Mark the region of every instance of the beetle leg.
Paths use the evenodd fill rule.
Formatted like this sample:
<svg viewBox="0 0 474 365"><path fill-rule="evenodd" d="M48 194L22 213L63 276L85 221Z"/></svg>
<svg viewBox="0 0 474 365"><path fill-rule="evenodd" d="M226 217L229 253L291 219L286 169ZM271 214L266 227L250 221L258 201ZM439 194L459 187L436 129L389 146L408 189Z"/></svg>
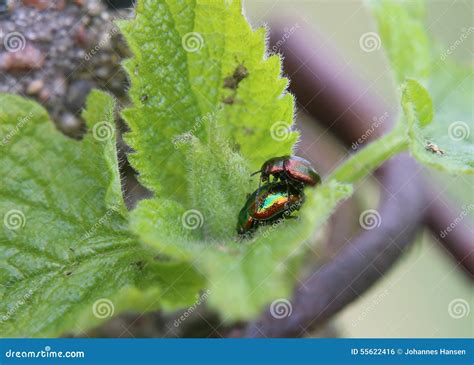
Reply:
<svg viewBox="0 0 474 365"><path fill-rule="evenodd" d="M252 230L252 232L256 230L258 228L259 224L260 223L256 220L254 220L254 221L251 228Z"/></svg>
<svg viewBox="0 0 474 365"><path fill-rule="evenodd" d="M289 182L290 181L286 180L287 194L288 199L290 199Z"/></svg>
<svg viewBox="0 0 474 365"><path fill-rule="evenodd" d="M258 209L258 199L261 187L261 185L262 179L259 179L259 185L257 191L257 193L255 199L255 205Z"/></svg>

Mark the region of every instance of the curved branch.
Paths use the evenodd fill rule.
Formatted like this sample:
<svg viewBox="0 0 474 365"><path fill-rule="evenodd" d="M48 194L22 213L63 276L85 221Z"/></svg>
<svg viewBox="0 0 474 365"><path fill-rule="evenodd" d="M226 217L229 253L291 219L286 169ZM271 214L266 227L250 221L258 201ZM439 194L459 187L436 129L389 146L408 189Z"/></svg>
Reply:
<svg viewBox="0 0 474 365"><path fill-rule="evenodd" d="M427 203L429 206L424 217L425 223L432 233L432 234L449 252L457 264L463 267L471 280L474 280L474 231L466 225L464 219L474 208L474 204L468 204L460 208L456 207L450 202L444 203L442 199L443 195L439 190L427 184L429 187L427 190Z"/></svg>
<svg viewBox="0 0 474 365"><path fill-rule="evenodd" d="M292 299L293 314L287 318L275 319L268 310L264 314L257 322L251 323L242 331L245 337L278 337L301 336L312 328L328 319L367 290L390 269L413 240L422 222L422 215L425 199L421 192L422 188L416 164L406 153L394 158L383 165L376 173L377 179L381 185L381 202L378 209L381 218L379 226L372 230L363 232L347 244L335 258L313 273L299 284ZM308 32L293 35L291 41L283 44L282 52L285 56L285 71L292 80L292 89L298 100L311 115L326 125L344 142L349 145L367 131L374 116L380 116L388 110L379 102L373 102L378 98L368 95L361 87L361 83L356 80L347 72L339 73L337 79L332 76L337 73L333 55L318 53L317 57L311 55L308 46ZM392 125L394 119L391 115L387 122L369 137L375 138L386 130ZM273 39L280 39L279 34L273 34ZM300 60L306 60L306 64L302 65Z"/></svg>

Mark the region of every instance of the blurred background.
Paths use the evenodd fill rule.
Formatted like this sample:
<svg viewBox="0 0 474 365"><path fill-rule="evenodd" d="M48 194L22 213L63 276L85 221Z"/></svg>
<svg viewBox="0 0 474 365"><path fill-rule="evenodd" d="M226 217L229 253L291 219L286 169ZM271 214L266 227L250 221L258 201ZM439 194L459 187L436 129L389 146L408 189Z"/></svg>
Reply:
<svg viewBox="0 0 474 365"><path fill-rule="evenodd" d="M474 320L472 315L461 319L452 319L447 310L449 303L456 298L466 298L473 308L474 294L472 282L430 232L425 230L419 234L411 250L400 259L393 269L356 301L345 308L334 318L341 337L472 337L474 333ZM375 22L362 1L349 0L323 1L302 0L298 1L253 0L245 2L246 13L255 26L277 23L289 29L298 24L295 34L303 27L308 27L316 36L308 41L307 46L312 49L312 53L333 54L339 67L334 74L335 79L348 72L361 84L361 91L377 96L390 112L397 110L397 96L388 62L383 52L363 52L358 41L363 33L376 31ZM474 1L428 0L427 22L430 33L444 45L452 45L461 34L474 25ZM446 192L448 197L456 201L459 207L468 206L474 202L474 177L470 176L451 177L423 167L423 175L439 184ZM474 34L453 51L450 57L472 64L474 52ZM374 205L374 198L377 194L377 187L373 183L358 200L361 207ZM474 221L474 215L472 211L467 218L471 233ZM286 42L291 42L291 34Z"/></svg>
<svg viewBox="0 0 474 365"><path fill-rule="evenodd" d="M69 0L8 0L0 8L0 35L16 30L24 34L34 45L22 56L15 53L15 59L0 50L0 92L14 92L36 99L49 110L58 128L72 138L81 138L85 130L79 114L88 93L95 86L114 94L122 105L127 104L127 80L118 62L130 54L112 23L112 19L131 16L131 0ZM320 67L306 70L325 82L321 92L337 85L335 94L357 90L357 96L347 108L357 114L357 110L378 110L372 118L379 118L387 113L394 120L398 112L397 93L388 63L382 50L368 52L361 48L360 39L363 34L376 31L374 20L361 1L353 0L246 0L244 4L246 14L254 27L265 25L280 32L270 42L270 53L282 53L287 60L311 67L310 60L318 60ZM412 245L395 264L377 283L338 313L326 328L308 335L348 337L472 337L474 333L473 313L458 319L449 314L448 307L453 301L461 299L469 303L468 308L474 310L474 294L471 277L453 258L451 252L438 242L438 238L426 229L421 229ZM305 107L310 104L299 101L297 123L303 132L298 154L311 160L325 176L352 150L337 141L328 125L318 120L318 113ZM358 218L361 211L377 205L381 192L381 185L376 178L368 178L358 186L356 195L339 210L331 221L327 238L327 256L323 260L331 260L359 230ZM474 2L467 0L436 0L428 2L427 24L431 34L447 47L474 26ZM442 193L439 207L454 205L457 216L474 202L474 177L450 177L419 167L416 174L433 183ZM448 56L472 65L474 50L474 32L470 32L467 39ZM127 175L126 189L140 192L128 198L129 207L133 207L136 200L148 195L144 189L137 189L133 170L125 164L122 168ZM297 40L304 40L304 54L285 54ZM463 222L473 238L474 210L470 209ZM117 335L113 323L94 333L98 336ZM135 336L160 336L160 332L131 328ZM90 52L97 43L103 44L95 57L90 57ZM292 72L284 70L285 75L296 78L301 66ZM156 326L162 326L168 319L158 321L150 315ZM122 142L119 148L123 156L128 150ZM126 321L131 318L126 317L114 321ZM357 117L348 123L358 123ZM322 259L316 256L311 262ZM201 331L202 336L212 335ZM122 131L127 127L121 123Z"/></svg>
<svg viewBox="0 0 474 365"><path fill-rule="evenodd" d="M449 303L456 298L466 298L473 308L474 296L472 282L450 257L450 253L443 248L429 232L423 231L409 252L399 260L395 267L367 292L334 318L341 337L472 337L474 333L474 322L472 315L461 319L452 319L447 310ZM253 0L245 2L246 13L255 26L278 23L289 29L293 26L307 27L313 31L319 42L307 45L313 48L315 53L333 53L342 65L341 72L353 72L371 95L376 95L392 111L397 109L398 101L389 66L383 52L364 52L358 42L363 33L377 31L374 21L362 2L353 0L320 1L302 0L297 1ZM427 16L429 32L446 45L453 44L461 34L474 25L474 3L469 1L428 0ZM446 189L443 199L456 201L459 208L474 203L474 178L470 176L452 177L426 169L422 172L429 180ZM474 48L474 34L455 50L451 56L465 62L473 62ZM373 183L359 200L361 207L372 205L377 188ZM473 228L474 215L472 211L467 218Z"/></svg>

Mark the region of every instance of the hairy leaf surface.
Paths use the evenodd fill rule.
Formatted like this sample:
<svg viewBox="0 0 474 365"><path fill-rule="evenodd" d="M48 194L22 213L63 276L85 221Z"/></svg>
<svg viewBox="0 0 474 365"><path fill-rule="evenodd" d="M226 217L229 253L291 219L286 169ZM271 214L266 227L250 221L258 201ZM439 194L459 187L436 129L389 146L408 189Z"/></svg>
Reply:
<svg viewBox="0 0 474 365"><path fill-rule="evenodd" d="M0 136L2 141L0 159L0 294L0 332L2 336L36 337L41 336L58 336L68 330L79 333L108 319L126 309L139 310L150 310L163 307L171 309L192 303L201 285L200 278L188 264L162 263L154 259L152 250L142 247L128 230L127 215L122 197L115 146L115 126L113 120L113 99L102 92L93 92L88 100L88 107L84 115L90 130L82 142L68 139L55 129L45 110L34 102L12 95L0 94Z"/></svg>

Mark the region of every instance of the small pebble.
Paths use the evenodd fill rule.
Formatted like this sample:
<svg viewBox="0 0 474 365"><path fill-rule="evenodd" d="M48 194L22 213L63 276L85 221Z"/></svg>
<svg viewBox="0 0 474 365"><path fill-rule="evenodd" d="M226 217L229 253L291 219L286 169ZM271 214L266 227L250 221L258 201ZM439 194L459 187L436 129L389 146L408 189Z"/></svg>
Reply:
<svg viewBox="0 0 474 365"><path fill-rule="evenodd" d="M51 9L60 10L60 11L64 9L65 5L65 0L23 0L23 5L28 6L30 6L34 7L39 10Z"/></svg>
<svg viewBox="0 0 474 365"><path fill-rule="evenodd" d="M92 81L84 80L77 80L72 83L69 88L67 96L65 101L65 105L73 112L78 112L84 107L87 96L92 88L94 87L94 83Z"/></svg>
<svg viewBox="0 0 474 365"><path fill-rule="evenodd" d="M45 88L43 88L40 92L38 96L39 100L43 103L45 103L49 101L51 96L51 94L49 90Z"/></svg>
<svg viewBox="0 0 474 365"><path fill-rule="evenodd" d="M19 50L15 52L7 52L2 54L3 58L0 67L7 71L25 71L30 70L39 69L44 65L45 57L41 51L34 46L26 44L23 49Z"/></svg>
<svg viewBox="0 0 474 365"><path fill-rule="evenodd" d="M96 16L100 14L102 11L102 7L100 3L96 1L90 1L88 5L87 10L88 14L92 16Z"/></svg>
<svg viewBox="0 0 474 365"><path fill-rule="evenodd" d="M76 26L74 36L75 41L81 46L85 46L87 43L87 34L86 29L83 24L78 24L80 25Z"/></svg>
<svg viewBox="0 0 474 365"><path fill-rule="evenodd" d="M52 85L52 89L55 95L62 96L66 93L67 82L66 78L62 75L57 75L54 79Z"/></svg>
<svg viewBox="0 0 474 365"><path fill-rule="evenodd" d="M96 75L98 78L105 79L109 76L109 69L106 67L100 67L100 68L96 70Z"/></svg>
<svg viewBox="0 0 474 365"><path fill-rule="evenodd" d="M60 127L63 131L68 132L72 132L76 131L80 128L81 124L79 118L78 119L75 115L65 112L60 118Z"/></svg>
<svg viewBox="0 0 474 365"><path fill-rule="evenodd" d="M26 90L27 94L31 95L35 95L39 93L42 89L44 85L44 83L40 78L29 83Z"/></svg>

